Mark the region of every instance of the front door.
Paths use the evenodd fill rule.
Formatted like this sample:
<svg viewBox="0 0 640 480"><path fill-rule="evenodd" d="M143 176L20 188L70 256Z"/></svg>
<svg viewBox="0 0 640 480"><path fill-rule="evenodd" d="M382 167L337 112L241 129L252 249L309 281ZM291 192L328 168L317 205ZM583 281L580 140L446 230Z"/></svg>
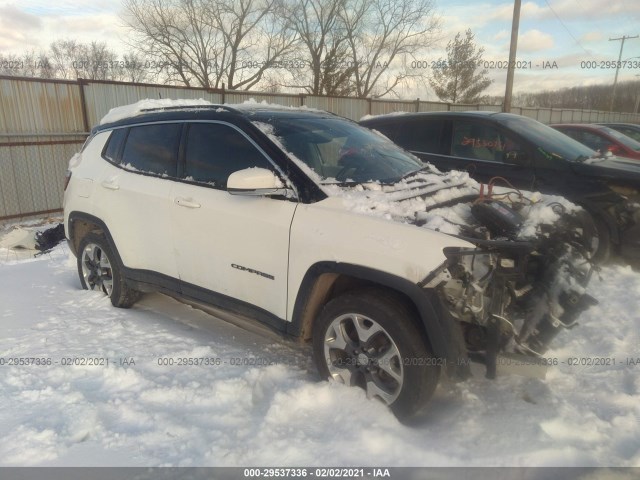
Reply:
<svg viewBox="0 0 640 480"><path fill-rule="evenodd" d="M173 234L179 273L184 294L211 301L237 300L260 308L281 319L286 319L289 231L297 203L284 199L231 195L226 190L227 177L235 171L256 167L275 170L264 153L234 125L218 122L189 123L184 140L180 177L174 188L172 203L174 229Z"/></svg>

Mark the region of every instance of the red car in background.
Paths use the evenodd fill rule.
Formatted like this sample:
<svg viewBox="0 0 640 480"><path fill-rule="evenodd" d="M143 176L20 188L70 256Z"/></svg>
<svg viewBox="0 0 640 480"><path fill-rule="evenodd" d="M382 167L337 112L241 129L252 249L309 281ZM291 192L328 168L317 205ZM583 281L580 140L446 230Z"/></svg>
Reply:
<svg viewBox="0 0 640 480"><path fill-rule="evenodd" d="M629 137L618 131L608 127L600 125L588 124L555 124L550 126L559 131L567 135L594 150L604 153L608 151L617 156L630 158L640 160L640 142Z"/></svg>

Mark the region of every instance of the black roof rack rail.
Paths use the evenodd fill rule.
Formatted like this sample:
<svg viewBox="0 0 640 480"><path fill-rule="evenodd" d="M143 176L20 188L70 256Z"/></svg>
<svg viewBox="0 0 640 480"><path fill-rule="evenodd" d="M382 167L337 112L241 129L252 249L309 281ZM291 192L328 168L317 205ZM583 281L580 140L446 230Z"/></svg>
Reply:
<svg viewBox="0 0 640 480"><path fill-rule="evenodd" d="M181 105L162 107L157 107L141 109L140 112L157 112L162 111L181 110L193 108L202 109L218 109L220 108L225 109L231 112L240 113L236 108L230 107L226 105L216 104L207 105L207 104L190 104L185 105Z"/></svg>

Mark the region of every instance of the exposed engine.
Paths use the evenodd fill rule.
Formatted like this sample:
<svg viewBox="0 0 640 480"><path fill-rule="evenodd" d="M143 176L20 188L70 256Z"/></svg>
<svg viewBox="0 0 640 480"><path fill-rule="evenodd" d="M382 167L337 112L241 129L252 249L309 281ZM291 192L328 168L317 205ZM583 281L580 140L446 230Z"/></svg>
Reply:
<svg viewBox="0 0 640 480"><path fill-rule="evenodd" d="M494 194L490 185L488 194L484 196L484 190L471 202L468 196L459 205L458 214L467 221L459 225L459 235L477 246L469 249L453 248L444 250L448 260L439 272L422 282L424 287L436 289L443 305L455 319L459 320L469 356L487 363L487 377L495 377L497 356L501 351L538 357L544 354L553 338L563 329L572 328L581 312L598 302L584 292L594 267L590 260L591 238L585 227L589 222L587 213L577 208L571 211L552 197L534 202L518 191ZM557 216L557 221L536 223L529 221L536 210L540 211L551 208ZM437 208L429 211L437 214Z"/></svg>
<svg viewBox="0 0 640 480"><path fill-rule="evenodd" d="M561 330L573 327L582 311L597 303L585 290L595 267L591 259L597 236L593 220L587 212L561 197L518 191L501 177L493 178L486 187L470 179L467 173L455 171L444 173L426 170L392 185L366 184L341 194L348 204L357 210L461 237L477 247L473 248L448 248L444 251L447 261L418 284L437 293L443 310L462 327L461 347L470 358L487 364L487 377L495 377L497 354L536 359L545 353L551 341ZM497 188L498 181L506 186Z"/></svg>

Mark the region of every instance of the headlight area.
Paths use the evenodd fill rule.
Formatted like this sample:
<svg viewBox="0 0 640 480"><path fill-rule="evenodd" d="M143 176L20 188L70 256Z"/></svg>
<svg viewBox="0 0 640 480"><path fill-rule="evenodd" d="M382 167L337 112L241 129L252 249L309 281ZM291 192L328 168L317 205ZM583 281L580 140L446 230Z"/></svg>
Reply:
<svg viewBox="0 0 640 480"><path fill-rule="evenodd" d="M533 243L495 240L477 240L475 248L448 247L442 251L448 260L420 283L421 287L435 290L442 305L460 325L470 359L486 364L486 377L495 378L499 356L506 356L515 361L526 360L534 363L544 354L554 337L562 330L575 327L579 314L598 302L584 291L592 274L592 264L569 244L546 254L540 252Z"/></svg>

